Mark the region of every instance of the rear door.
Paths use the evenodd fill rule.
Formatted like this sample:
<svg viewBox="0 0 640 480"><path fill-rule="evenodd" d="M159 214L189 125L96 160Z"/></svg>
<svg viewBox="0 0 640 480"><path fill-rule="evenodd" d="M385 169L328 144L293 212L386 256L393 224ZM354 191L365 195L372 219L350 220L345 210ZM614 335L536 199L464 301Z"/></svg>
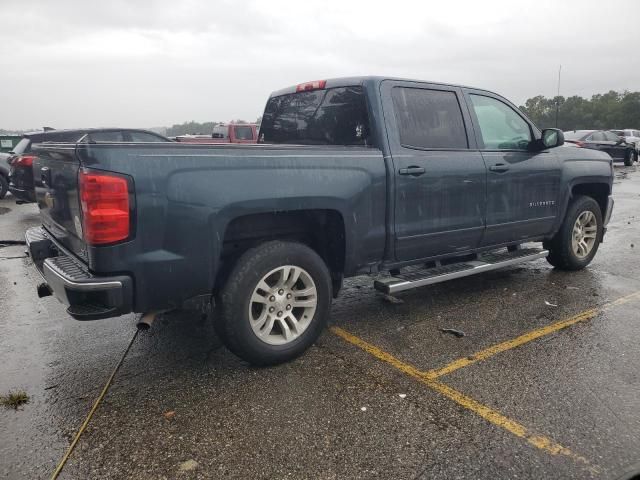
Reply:
<svg viewBox="0 0 640 480"><path fill-rule="evenodd" d="M529 149L531 142L540 133L517 109L502 98L489 92L464 89L475 128L476 139L487 167L486 231L481 244L487 246L505 244L541 236L551 231L558 213L558 206L561 171L559 161L552 149L533 151Z"/></svg>
<svg viewBox="0 0 640 480"><path fill-rule="evenodd" d="M478 246L484 230L486 170L482 156L475 148L475 140L470 133L470 119L458 88L446 86L388 80L381 83L381 91L394 173L395 195L395 251L397 260L405 261L470 250Z"/></svg>

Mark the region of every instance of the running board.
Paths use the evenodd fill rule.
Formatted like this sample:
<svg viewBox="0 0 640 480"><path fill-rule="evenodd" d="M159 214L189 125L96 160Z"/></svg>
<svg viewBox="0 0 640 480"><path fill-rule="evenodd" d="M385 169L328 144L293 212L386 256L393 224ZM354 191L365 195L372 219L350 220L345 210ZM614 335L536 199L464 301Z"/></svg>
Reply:
<svg viewBox="0 0 640 480"><path fill-rule="evenodd" d="M547 257L549 253L548 250L532 248L520 249L511 252L482 254L478 256L476 260L457 263L403 273L387 278L374 281L374 288L386 294L394 294L398 292L463 277L494 270L525 262Z"/></svg>

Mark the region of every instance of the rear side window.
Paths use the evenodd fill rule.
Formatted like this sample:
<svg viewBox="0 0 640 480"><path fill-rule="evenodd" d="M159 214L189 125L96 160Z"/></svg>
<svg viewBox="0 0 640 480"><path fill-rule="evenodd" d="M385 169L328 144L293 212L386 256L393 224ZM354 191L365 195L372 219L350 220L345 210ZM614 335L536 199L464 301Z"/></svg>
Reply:
<svg viewBox="0 0 640 480"><path fill-rule="evenodd" d="M396 118L398 123L401 143L404 147L447 149L467 149L468 145L461 109L455 93L445 91L398 87L393 87L392 96Z"/></svg>
<svg viewBox="0 0 640 480"><path fill-rule="evenodd" d="M479 125L485 149L512 150L527 150L532 138L529 124L511 107L499 100L486 96L471 94L470 97L473 109Z"/></svg>
<svg viewBox="0 0 640 480"><path fill-rule="evenodd" d="M123 132L119 131L107 131L103 132L93 132L89 134L87 140L90 142L124 142L125 140L123 134Z"/></svg>
<svg viewBox="0 0 640 480"><path fill-rule="evenodd" d="M235 129L235 135L236 139L241 140L252 140L253 138L253 132L252 127L248 126L236 126Z"/></svg>
<svg viewBox="0 0 640 480"><path fill-rule="evenodd" d="M222 126L214 126L212 133L212 138L223 139L229 138L228 135L228 127L229 126L226 125Z"/></svg>
<svg viewBox="0 0 640 480"><path fill-rule="evenodd" d="M368 145L369 121L363 88L354 86L310 91L288 94L270 98L266 106L260 129L260 141L267 143L312 144L325 145Z"/></svg>
<svg viewBox="0 0 640 480"><path fill-rule="evenodd" d="M132 142L164 142L168 141L162 137L148 133L142 132L137 132L133 131L131 132L127 132Z"/></svg>

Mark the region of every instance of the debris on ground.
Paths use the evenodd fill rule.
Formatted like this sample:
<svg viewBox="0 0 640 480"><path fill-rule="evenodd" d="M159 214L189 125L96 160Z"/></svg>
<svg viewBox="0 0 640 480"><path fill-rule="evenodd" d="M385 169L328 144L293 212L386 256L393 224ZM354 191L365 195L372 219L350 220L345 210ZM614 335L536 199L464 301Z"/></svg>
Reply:
<svg viewBox="0 0 640 480"><path fill-rule="evenodd" d="M407 395L402 393L397 395L402 399L406 398Z"/></svg>
<svg viewBox="0 0 640 480"><path fill-rule="evenodd" d="M385 295L387 294L383 295L383 299L389 303L394 304L403 304L404 302L404 300L398 298L391 295Z"/></svg>
<svg viewBox="0 0 640 480"><path fill-rule="evenodd" d="M168 420L170 420L174 418L176 412L172 410L171 411L167 411L163 413L164 418Z"/></svg>
<svg viewBox="0 0 640 480"><path fill-rule="evenodd" d="M456 329L450 328L441 328L440 330L441 332L450 334L455 336L458 338L464 337L465 333L462 331Z"/></svg>
<svg viewBox="0 0 640 480"><path fill-rule="evenodd" d="M179 470L182 471L192 471L198 467L198 462L192 459L186 461L181 463L179 466Z"/></svg>
<svg viewBox="0 0 640 480"><path fill-rule="evenodd" d="M28 395L25 391L19 390L20 391L10 392L5 396L5 395L0 396L0 404L5 406L5 408L17 410L21 406L29 402L30 399Z"/></svg>
<svg viewBox="0 0 640 480"><path fill-rule="evenodd" d="M544 304L545 303L548 306L554 307L558 307L558 305L556 304L551 303L545 300Z"/></svg>
<svg viewBox="0 0 640 480"><path fill-rule="evenodd" d="M569 286L565 286L566 289L571 290L579 290L579 287Z"/></svg>
<svg viewBox="0 0 640 480"><path fill-rule="evenodd" d="M365 412L367 409L367 407L363 406L362 408L361 406L361 411Z"/></svg>

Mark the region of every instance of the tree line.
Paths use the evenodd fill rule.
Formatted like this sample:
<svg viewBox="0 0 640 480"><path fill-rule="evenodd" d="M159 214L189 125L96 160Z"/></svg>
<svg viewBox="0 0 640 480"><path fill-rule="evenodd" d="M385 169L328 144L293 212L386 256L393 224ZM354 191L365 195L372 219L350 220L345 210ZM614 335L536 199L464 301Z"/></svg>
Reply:
<svg viewBox="0 0 640 480"><path fill-rule="evenodd" d="M565 131L577 129L609 129L640 128L640 92L623 92L609 91L608 93L593 95L589 100L579 96L572 96L567 98L560 96L549 98L539 95L528 99L523 106L518 107L539 127L544 128L556 127Z"/></svg>

